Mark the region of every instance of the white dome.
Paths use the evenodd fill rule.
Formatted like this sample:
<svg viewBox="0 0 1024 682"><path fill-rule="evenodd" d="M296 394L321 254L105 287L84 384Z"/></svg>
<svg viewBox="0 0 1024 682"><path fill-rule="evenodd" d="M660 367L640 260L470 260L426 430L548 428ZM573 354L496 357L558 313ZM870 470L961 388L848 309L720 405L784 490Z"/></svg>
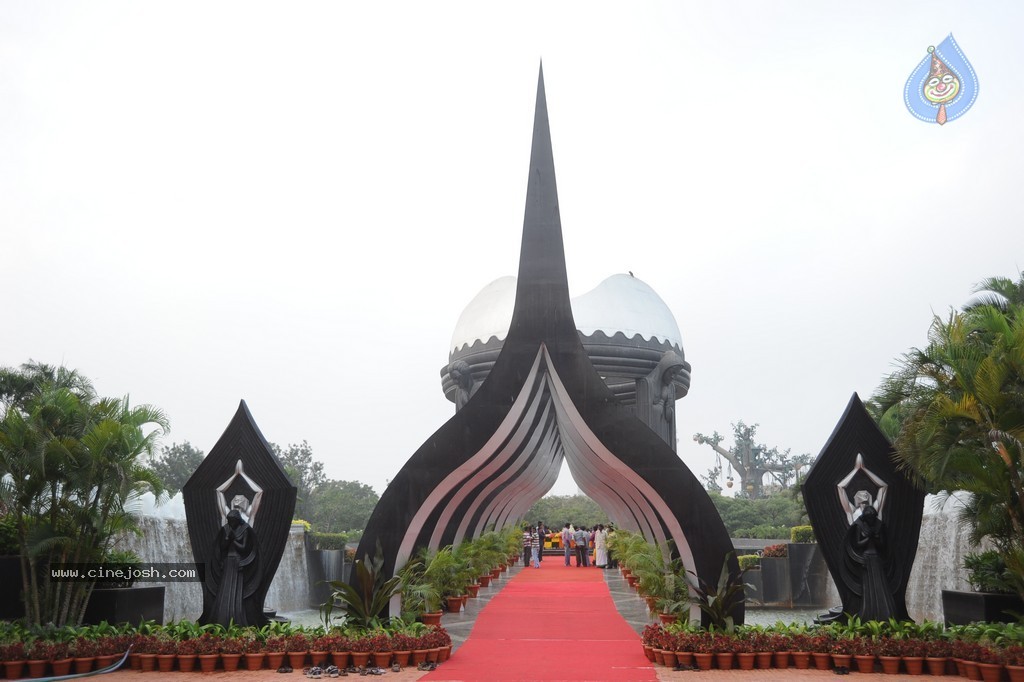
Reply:
<svg viewBox="0 0 1024 682"><path fill-rule="evenodd" d="M513 276L504 276L485 286L465 308L459 318L452 336L452 351L456 350L465 345L472 346L475 341L487 342L493 337L503 341L510 327L514 307L517 283L517 278Z"/></svg>
<svg viewBox="0 0 1024 682"><path fill-rule="evenodd" d="M571 300L572 310L577 329L587 337L600 330L610 337L619 331L629 338L639 335L646 340L656 339L682 348L681 334L674 317L665 303L649 285L631 275L618 274L609 277L592 290ZM452 352L479 341L485 343L493 337L503 341L510 326L515 300L517 279L512 276L505 276L490 283L477 294L460 315L452 337Z"/></svg>
<svg viewBox="0 0 1024 682"><path fill-rule="evenodd" d="M571 300L573 315L578 330L587 337L599 330L610 336L621 331L627 339L638 335L647 340L656 339L682 348L681 335L675 318L665 303L651 287L641 280L629 274L617 274L606 278L595 289Z"/></svg>

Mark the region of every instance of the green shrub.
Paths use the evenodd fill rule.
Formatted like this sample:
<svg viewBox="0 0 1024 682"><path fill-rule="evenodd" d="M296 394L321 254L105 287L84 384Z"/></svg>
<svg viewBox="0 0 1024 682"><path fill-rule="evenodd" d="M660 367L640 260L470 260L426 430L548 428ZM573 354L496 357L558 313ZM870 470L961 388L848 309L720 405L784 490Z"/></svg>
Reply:
<svg viewBox="0 0 1024 682"><path fill-rule="evenodd" d="M347 542L349 542L349 533L326 533L314 532L307 534L307 539L311 544L312 548L316 550L344 550Z"/></svg>
<svg viewBox="0 0 1024 682"><path fill-rule="evenodd" d="M812 526L808 525L804 525L802 526L796 526L791 529L790 541L794 543L814 543L816 540Z"/></svg>
<svg viewBox="0 0 1024 682"><path fill-rule="evenodd" d="M743 570L755 569L760 568L760 557L754 553L749 555L741 555L737 557L740 569Z"/></svg>
<svg viewBox="0 0 1024 682"><path fill-rule="evenodd" d="M786 544L780 543L781 544L770 545L764 548L762 555L763 558L784 558L788 556L788 549Z"/></svg>
<svg viewBox="0 0 1024 682"><path fill-rule="evenodd" d="M1003 558L996 550L989 550L984 552L967 554L963 561L964 568L968 571L968 580L974 590L981 592L1012 593L1016 592L1012 573L1008 570Z"/></svg>
<svg viewBox="0 0 1024 682"><path fill-rule="evenodd" d="M0 556L7 556L20 554L18 543L17 531L14 519L12 515L0 517Z"/></svg>

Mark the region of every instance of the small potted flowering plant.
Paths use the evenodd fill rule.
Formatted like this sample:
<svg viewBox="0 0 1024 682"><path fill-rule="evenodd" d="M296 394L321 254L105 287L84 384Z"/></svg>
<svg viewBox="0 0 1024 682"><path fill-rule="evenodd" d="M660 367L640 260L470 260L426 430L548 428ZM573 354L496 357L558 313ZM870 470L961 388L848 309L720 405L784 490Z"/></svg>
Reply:
<svg viewBox="0 0 1024 682"><path fill-rule="evenodd" d="M272 670L276 670L280 668L286 655L288 643L286 635L272 635L267 637L265 644L265 648L267 659L267 665Z"/></svg>
<svg viewBox="0 0 1024 682"><path fill-rule="evenodd" d="M245 641L239 633L231 633L221 639L220 646L221 661L224 669L228 673L238 669L245 646Z"/></svg>
<svg viewBox="0 0 1024 682"><path fill-rule="evenodd" d="M221 637L209 632L205 632L198 637L194 639L201 672L212 672L215 668L220 656Z"/></svg>
<svg viewBox="0 0 1024 682"><path fill-rule="evenodd" d="M192 672L195 667L199 650L197 638L185 638L177 641L176 646L176 654L179 672Z"/></svg>
<svg viewBox="0 0 1024 682"><path fill-rule="evenodd" d="M246 670L252 671L261 669L266 655L265 650L265 642L256 632L248 631L241 637L243 658Z"/></svg>
<svg viewBox="0 0 1024 682"><path fill-rule="evenodd" d="M299 669L303 667L308 652L310 648L311 639L305 632L299 631L288 635L286 639L286 646L288 655L289 663L292 668Z"/></svg>

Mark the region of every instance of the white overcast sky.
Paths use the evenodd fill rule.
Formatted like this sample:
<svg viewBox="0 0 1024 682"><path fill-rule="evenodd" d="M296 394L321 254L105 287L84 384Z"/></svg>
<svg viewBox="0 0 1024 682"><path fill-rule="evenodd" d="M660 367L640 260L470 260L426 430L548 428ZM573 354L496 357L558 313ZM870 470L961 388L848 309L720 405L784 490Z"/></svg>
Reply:
<svg viewBox="0 0 1024 682"><path fill-rule="evenodd" d="M730 422L757 423L764 443L817 455L854 391L868 398L901 352L924 343L931 316L964 303L973 284L991 275L1016 277L1024 263L1024 54L1024 4L1012 2L509 2L53 2L4 0L0 5L0 284L0 366L35 361L73 366L93 379L100 393L160 406L173 423L164 443L187 441L208 452L244 397L267 439L283 445L307 440L331 477L369 482L379 493L421 443L455 411L441 392L439 376L460 311L485 284L517 271L538 63L543 58L570 286L578 296L611 274L631 270L659 293L676 316L692 371L691 393L677 404L680 455L698 475L714 463L710 450L691 442L693 432L730 431ZM979 75L980 93L972 111L942 127L919 122L903 107L903 84L922 57L952 32ZM576 492L566 473L553 492Z"/></svg>

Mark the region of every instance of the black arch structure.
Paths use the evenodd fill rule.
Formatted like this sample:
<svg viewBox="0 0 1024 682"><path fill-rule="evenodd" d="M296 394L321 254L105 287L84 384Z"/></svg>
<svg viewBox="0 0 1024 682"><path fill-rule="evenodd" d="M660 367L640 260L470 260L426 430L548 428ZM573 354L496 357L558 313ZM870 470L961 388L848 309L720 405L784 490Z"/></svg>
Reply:
<svg viewBox="0 0 1024 682"><path fill-rule="evenodd" d="M539 79L515 309L507 338L489 376L465 406L416 451L388 487L374 511L359 546L358 556L373 555L378 541L383 549L386 572L393 573L421 546L436 548L481 535L491 524L500 529L514 523L553 486L564 458L581 490L600 504L617 526L639 531L653 541L672 540L685 565L703 579L715 585L727 558L733 572L738 569L726 528L703 487L663 439L618 403L587 357L577 332L570 305L542 70ZM733 615L742 623L742 604Z"/></svg>

